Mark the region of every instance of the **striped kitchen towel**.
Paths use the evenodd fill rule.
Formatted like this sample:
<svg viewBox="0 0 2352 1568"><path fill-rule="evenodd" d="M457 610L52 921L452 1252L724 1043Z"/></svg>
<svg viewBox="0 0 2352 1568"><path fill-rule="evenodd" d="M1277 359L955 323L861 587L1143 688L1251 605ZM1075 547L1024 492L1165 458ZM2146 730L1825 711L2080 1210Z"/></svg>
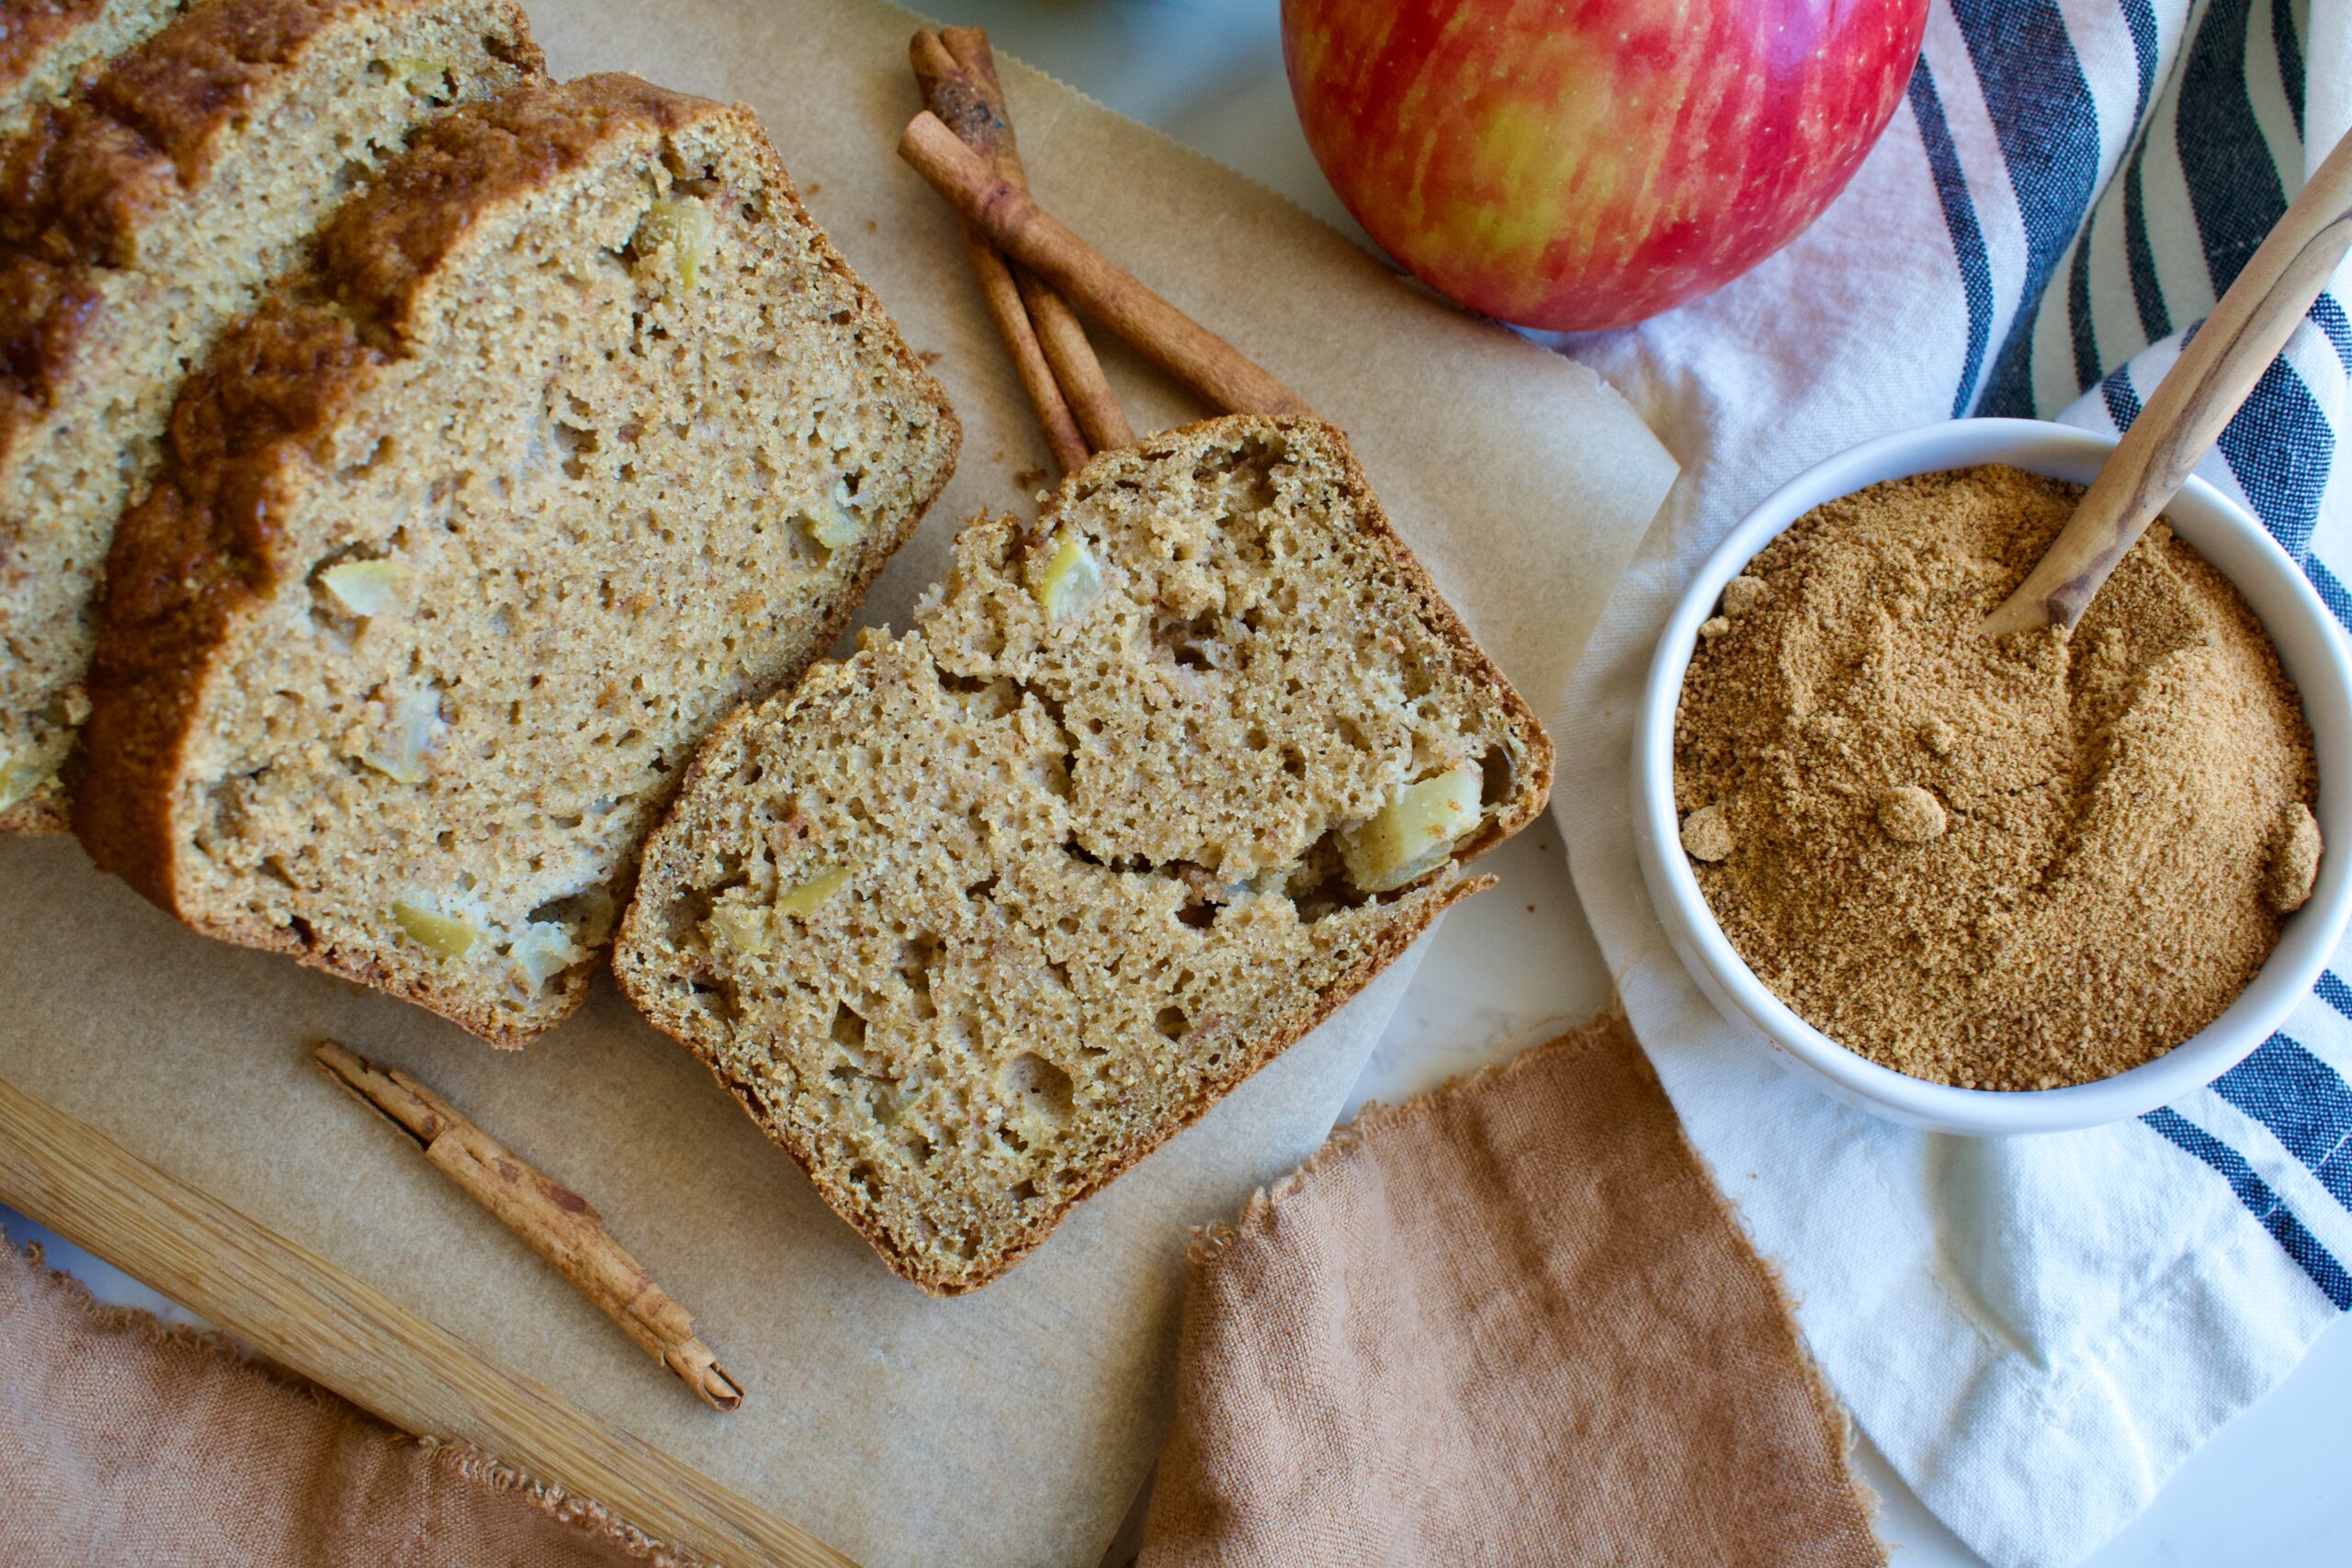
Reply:
<svg viewBox="0 0 2352 1568"><path fill-rule="evenodd" d="M1723 291L1636 329L1560 344L1626 392L1683 463L1683 478L1589 643L1568 694L1557 800L1577 886L1635 1025L1698 1148L1791 1288L1809 1342L1856 1418L1926 1505L1998 1568L2078 1561L2135 1517L2187 1454L2286 1374L2352 1297L2352 953L2343 954L2286 1030L2209 1089L2137 1122L2077 1134L2002 1142L1926 1137L1832 1103L1747 1047L1682 974L1647 903L1628 827L1630 732L1640 680L1677 590L1745 510L1802 468L1865 437L1969 412L2043 415L2109 431L2130 422L2179 347L2352 117L2352 0L1937 0L1907 102L1849 191L1798 243ZM2257 514L2352 622L2352 342L2338 277L2200 471Z"/></svg>

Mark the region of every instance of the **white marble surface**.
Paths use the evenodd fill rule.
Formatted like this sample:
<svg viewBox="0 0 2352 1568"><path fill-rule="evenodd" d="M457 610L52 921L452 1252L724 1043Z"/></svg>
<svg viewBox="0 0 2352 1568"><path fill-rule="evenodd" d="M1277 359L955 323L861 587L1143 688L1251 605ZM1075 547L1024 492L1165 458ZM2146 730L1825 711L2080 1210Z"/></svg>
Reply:
<svg viewBox="0 0 2352 1568"><path fill-rule="evenodd" d="M953 19L987 25L999 46L1267 185L1361 239L1324 183L1296 127L1283 74L1273 0L962 0ZM1574 896L1556 834L1547 823L1523 835L1487 862L1503 885L1453 911L1433 939L1412 988L1350 1103L1396 1100L1532 1043L1607 1005L1611 985ZM2290 1381L2221 1434L2177 1474L2150 1510L2085 1568L2208 1568L2219 1564L2262 1564L2266 1568L2338 1568L2352 1561L2352 1499L2340 1421L2352 1398L2352 1327L2338 1324ZM1879 1528L1903 1568L1951 1568L1978 1562L1919 1506L1865 1440L1858 1456L1863 1475L1883 1499ZM184 1313L79 1249L48 1236L53 1261L83 1277L103 1298ZM0 1225L17 1242L44 1235L19 1216L0 1209Z"/></svg>

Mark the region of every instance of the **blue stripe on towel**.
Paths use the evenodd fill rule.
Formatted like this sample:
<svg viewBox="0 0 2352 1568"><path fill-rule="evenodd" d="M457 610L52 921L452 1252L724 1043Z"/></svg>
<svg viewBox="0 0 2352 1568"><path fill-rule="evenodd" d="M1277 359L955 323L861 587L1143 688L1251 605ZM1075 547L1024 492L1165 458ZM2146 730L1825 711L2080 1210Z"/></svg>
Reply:
<svg viewBox="0 0 2352 1568"><path fill-rule="evenodd" d="M2348 1020L2352 1020L2352 987L2331 971L2324 969L2313 988L2316 995ZM2328 590L2322 589L2324 598ZM2344 592L2339 585L2335 592ZM2335 582L2331 575L2328 581Z"/></svg>
<svg viewBox="0 0 2352 1568"><path fill-rule="evenodd" d="M2100 373L2090 296L2092 234L2098 215L2094 211L2075 247L2069 269L2067 305L2068 320L2075 387L2078 392L2098 380Z"/></svg>
<svg viewBox="0 0 2352 1568"><path fill-rule="evenodd" d="M2101 389L2102 398L2108 412L2119 433L2127 430L2142 411L2142 402L2132 385L2128 367L2120 367L2104 379Z"/></svg>
<svg viewBox="0 0 2352 1568"><path fill-rule="evenodd" d="M2026 271L2019 286L2019 305L1978 406L1983 413L2030 415L2033 333L2052 273L2084 220L2095 192L2100 152L2097 107L2054 0L1951 0L1951 9L1968 48L2027 240Z"/></svg>
<svg viewBox="0 0 2352 1568"><path fill-rule="evenodd" d="M2342 306L2331 294L2322 293L2309 311L2309 320L2322 331L2331 344L2348 373L2352 371L2352 324Z"/></svg>
<svg viewBox="0 0 2352 1568"><path fill-rule="evenodd" d="M1953 402L1953 418L1964 417L1973 401L1987 348L1994 301L1987 250L1975 209L1927 59L1923 54L1906 89L1955 254L1968 312L1968 335L1962 373Z"/></svg>
<svg viewBox="0 0 2352 1568"><path fill-rule="evenodd" d="M2278 1033L2211 1085L2218 1094L2274 1134L2285 1148L2313 1173L2338 1201L2352 1210L2352 1088L2334 1068L2291 1037Z"/></svg>
<svg viewBox="0 0 2352 1568"><path fill-rule="evenodd" d="M2217 445L2259 519L2292 557L2301 559L2307 554L2333 465L2335 437L2324 412L2291 366L2282 359L2269 365L2249 399L2225 429Z"/></svg>
<svg viewBox="0 0 2352 1568"><path fill-rule="evenodd" d="M2119 0L2132 39L2137 70L2137 98L2122 168L2123 185L2121 209L2127 276L2148 342L2165 335L2167 316L2154 276L2153 254L2147 232L2143 197L2143 168L2148 130L2147 116L2160 55L2160 33L2151 0ZM2086 389L2102 378L2089 303L2092 233L2106 205L2104 198L2089 213L2075 256L2069 302L2077 389ZM2125 359L2143 344L2117 356Z"/></svg>
<svg viewBox="0 0 2352 1568"><path fill-rule="evenodd" d="M2245 1157L2167 1106L2143 1114L2142 1122L2215 1170L2228 1182L2237 1198L2339 1311L2352 1311L2352 1275L2318 1242L2253 1169Z"/></svg>
<svg viewBox="0 0 2352 1568"><path fill-rule="evenodd" d="M2271 0L2272 40L2280 77L2298 140L2304 137L2305 66L2290 0Z"/></svg>
<svg viewBox="0 0 2352 1568"><path fill-rule="evenodd" d="M2177 118L2177 143L2213 293L2219 297L2284 212L2287 196L2254 112L2246 79L2252 0L2214 0L2182 64Z"/></svg>
<svg viewBox="0 0 2352 1568"><path fill-rule="evenodd" d="M2132 123L2137 126L2144 119L2153 90L2159 53L2159 32L2151 0L2120 0L2120 6L2132 39L2138 73L2138 91Z"/></svg>
<svg viewBox="0 0 2352 1568"><path fill-rule="evenodd" d="M2307 554L2301 564L2321 599L2340 624L2352 631L2352 595L2314 554ZM2341 991L2344 986L2332 976L2324 974L2319 987L2320 994L2348 1017L2352 1017L2352 995L2342 1000L2328 996L2326 987L2332 980Z"/></svg>
<svg viewBox="0 0 2352 1568"><path fill-rule="evenodd" d="M2146 342L2156 343L2171 333L2170 315L2155 271L2143 189L2143 170L2148 149L2148 129L2144 125L2125 170L2124 212L2127 272Z"/></svg>

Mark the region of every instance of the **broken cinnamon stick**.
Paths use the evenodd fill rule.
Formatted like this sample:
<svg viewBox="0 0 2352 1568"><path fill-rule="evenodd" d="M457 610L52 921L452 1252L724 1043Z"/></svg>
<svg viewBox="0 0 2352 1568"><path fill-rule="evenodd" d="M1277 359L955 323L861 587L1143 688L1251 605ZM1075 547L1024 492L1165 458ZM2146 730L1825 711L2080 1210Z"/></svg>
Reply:
<svg viewBox="0 0 2352 1568"><path fill-rule="evenodd" d="M1013 275L1041 346L1075 418L1095 451L1132 445L1136 436L1074 310L1027 266L1014 266ZM975 152L989 159L996 172L1023 193L1029 188L1006 98L985 29L974 26L944 28L939 39L986 109L993 145L982 146L958 121L942 117Z"/></svg>
<svg viewBox="0 0 2352 1568"><path fill-rule="evenodd" d="M1036 416L1055 462L1066 473L1083 466L1090 455L1086 435L1074 417L1035 331L1030 309L1007 261L968 221L964 226L967 255L987 308ZM994 114L935 32L923 28L910 42L910 62L929 111L974 143L993 149L998 130Z"/></svg>
<svg viewBox="0 0 2352 1568"><path fill-rule="evenodd" d="M696 1335L690 1316L603 1227L601 1215L578 1194L526 1164L417 1080L401 1071L381 1067L333 1041L320 1042L314 1059L329 1078L406 1132L423 1147L426 1158L540 1254L618 1324L633 1340L687 1383L704 1402L723 1412L737 1409L743 1394Z"/></svg>
<svg viewBox="0 0 2352 1568"><path fill-rule="evenodd" d="M1083 312L1111 328L1170 374L1226 412L1313 416L1312 407L1286 386L1112 262L1000 175L937 117L926 111L914 118L902 136L898 152L986 238L1021 265L1027 265Z"/></svg>

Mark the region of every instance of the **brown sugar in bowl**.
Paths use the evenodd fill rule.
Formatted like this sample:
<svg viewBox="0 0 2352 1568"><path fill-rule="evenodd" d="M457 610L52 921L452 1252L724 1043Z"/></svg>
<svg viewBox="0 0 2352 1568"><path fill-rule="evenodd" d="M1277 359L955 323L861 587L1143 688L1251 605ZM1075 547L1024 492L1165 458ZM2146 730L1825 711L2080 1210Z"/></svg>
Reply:
<svg viewBox="0 0 2352 1568"><path fill-rule="evenodd" d="M2324 853L2310 901L2283 921L2279 942L2238 998L2187 1041L2130 1070L2066 1088L2000 1090L1959 1088L1898 1073L1831 1039L1780 1000L1741 957L1715 919L1692 869L1690 855L1720 850L1714 823L1701 823L1700 843L1686 850L1674 792L1675 721L1686 673L1696 648L1746 566L1775 537L1815 506L1886 480L1996 463L2076 483L2087 483L2114 445L2112 438L2030 420L1965 420L1873 440L1814 467L1768 499L1735 528L1696 573L1664 632L1649 671L1636 724L1633 807L1637 852L1654 904L1682 963L1726 1018L1751 1025L1754 1043L1833 1096L1902 1123L1946 1133L1987 1135L2063 1131L2125 1119L2182 1096L2218 1077L2266 1039L2305 996L2336 947L2352 909L2352 869L2345 853ZM2343 635L2302 572L2251 515L2195 479L2166 510L2177 536L2233 584L2264 624L2310 722L2320 782L2315 813L2324 844L2352 846L2352 673ZM1903 831L1933 830L1921 802L1883 803Z"/></svg>

